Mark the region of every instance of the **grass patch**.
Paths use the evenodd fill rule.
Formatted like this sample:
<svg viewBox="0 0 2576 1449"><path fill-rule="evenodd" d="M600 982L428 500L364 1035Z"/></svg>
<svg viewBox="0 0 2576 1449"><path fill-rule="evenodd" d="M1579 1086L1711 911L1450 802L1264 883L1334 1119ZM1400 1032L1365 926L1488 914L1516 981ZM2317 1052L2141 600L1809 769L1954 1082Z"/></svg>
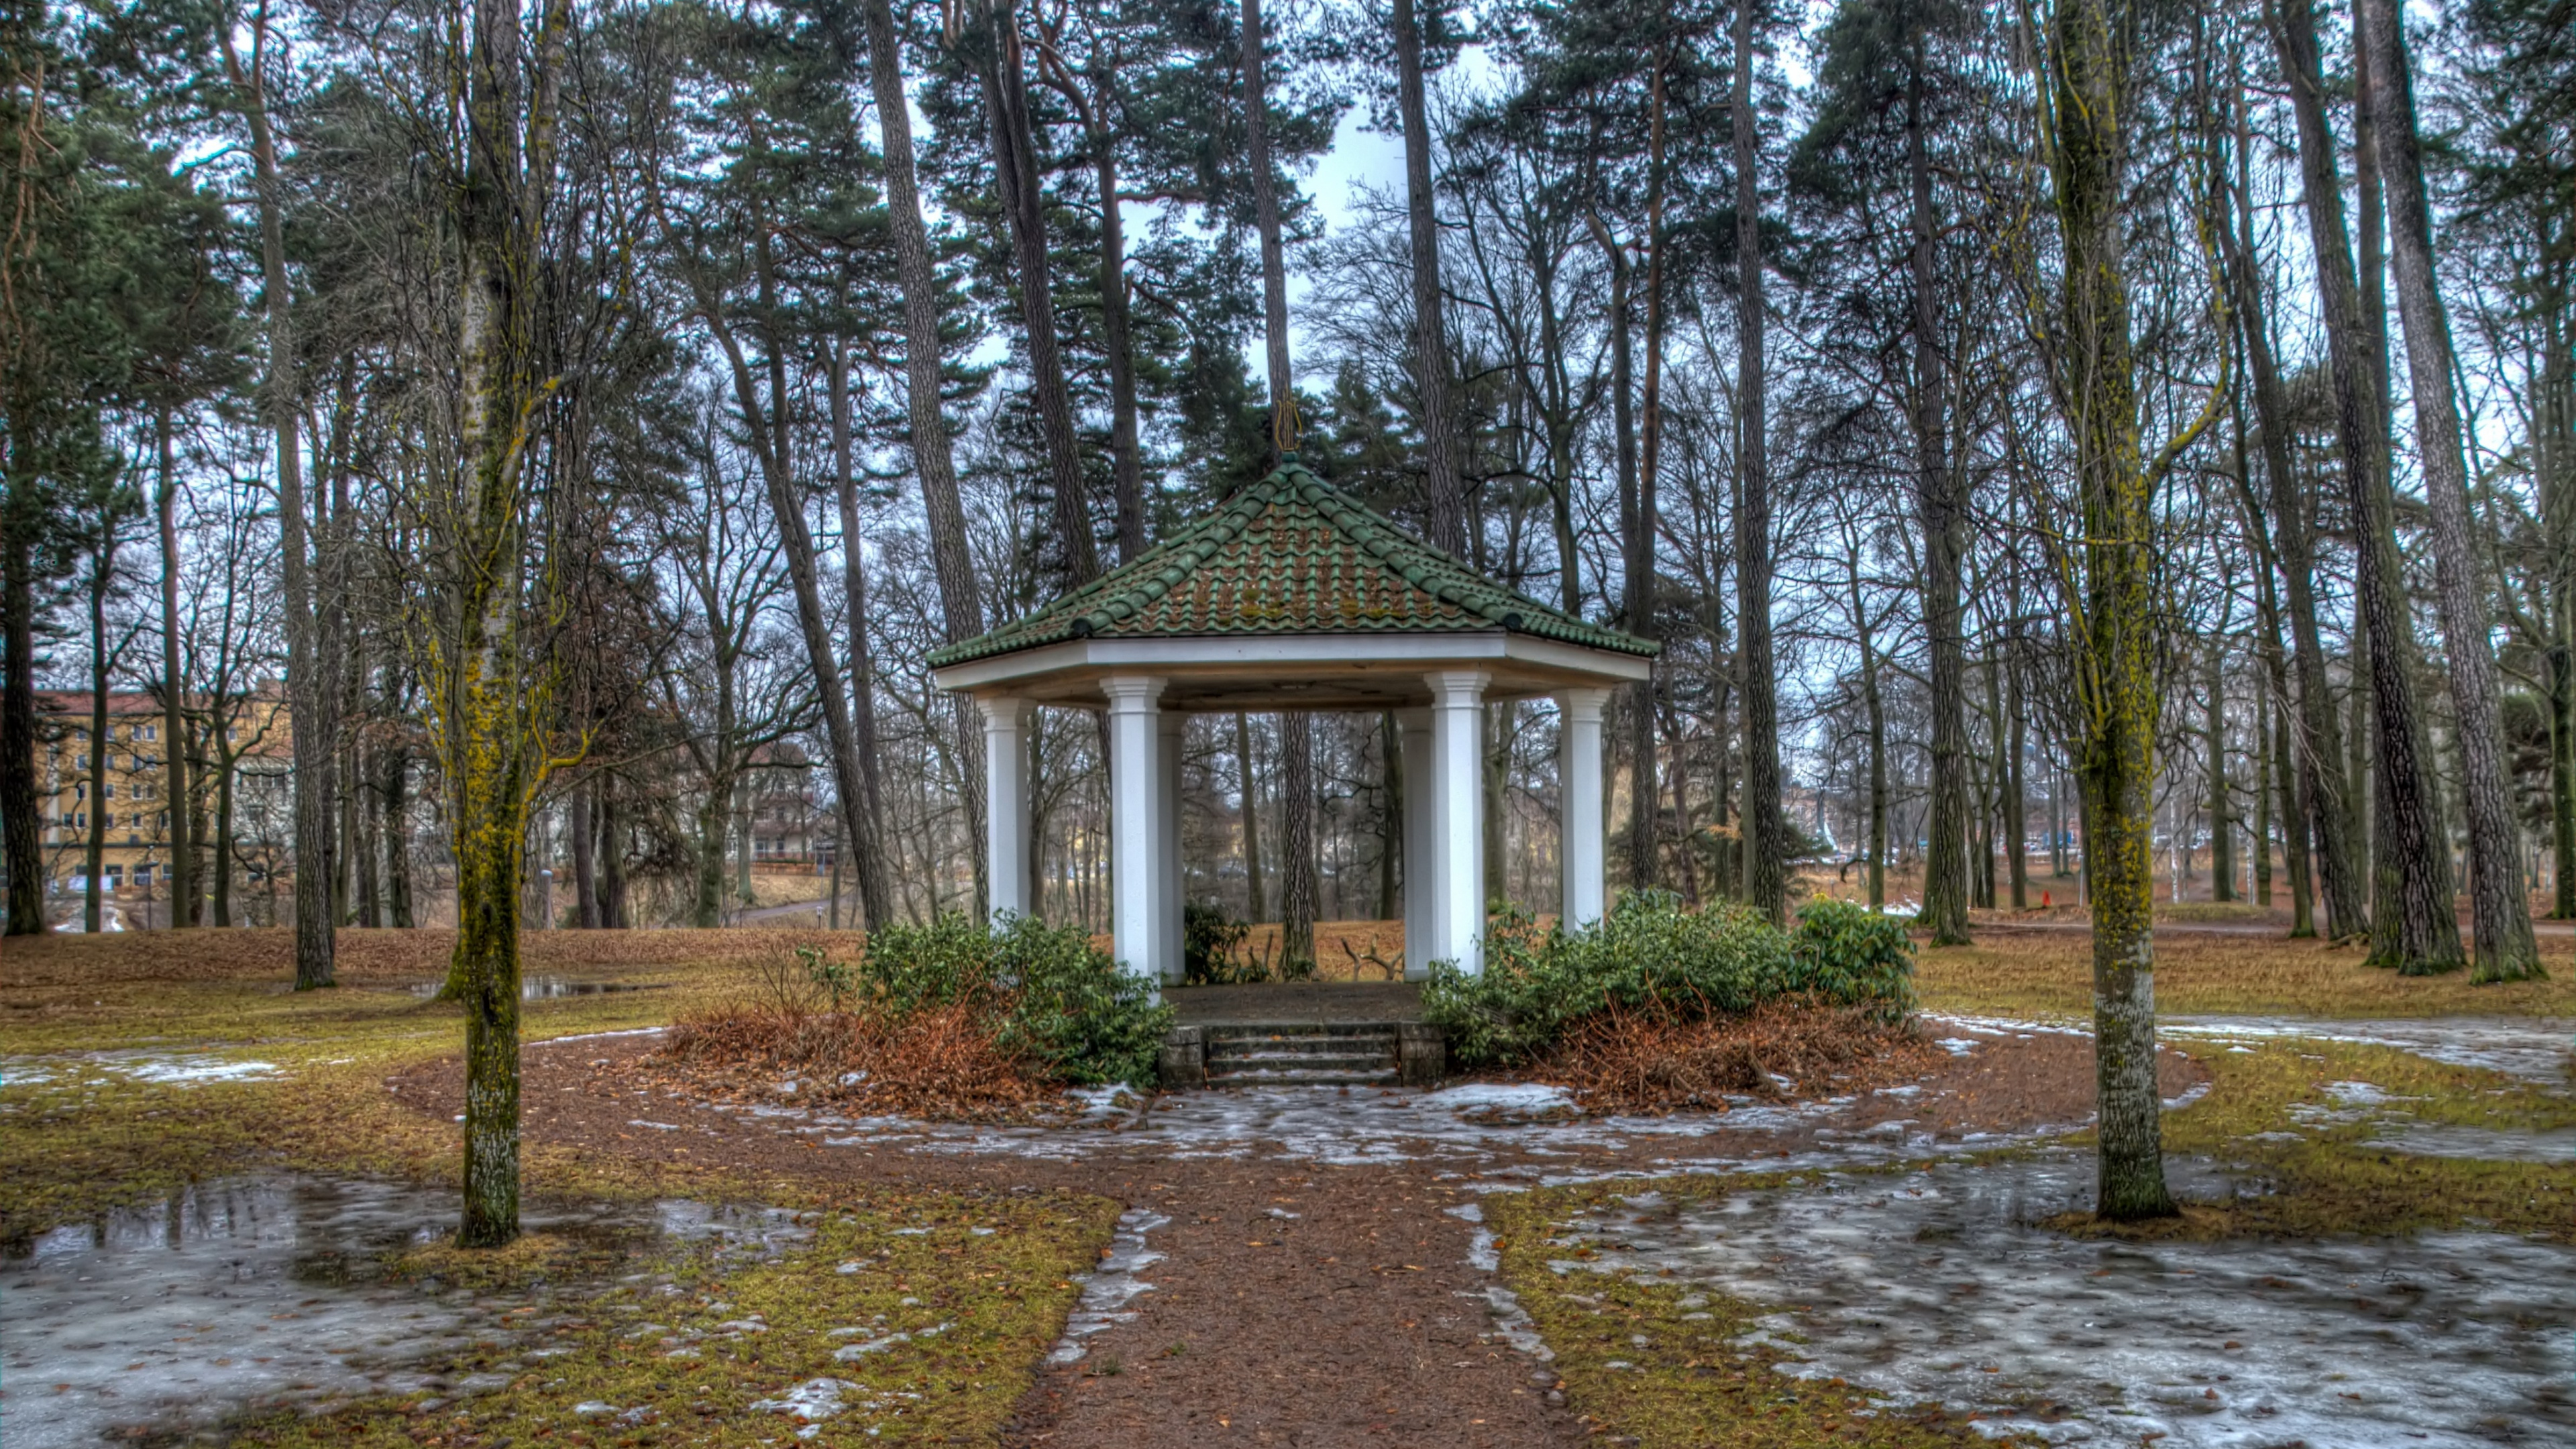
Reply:
<svg viewBox="0 0 2576 1449"><path fill-rule="evenodd" d="M2576 1128L2576 1097L2492 1072L2440 1063L2397 1049L2365 1044L2296 1040L2264 1043L2247 1052L2200 1050L2214 1077L2204 1100L2164 1119L2167 1151L2244 1164L2274 1183L2276 1192L2217 1205L2164 1231L2199 1237L2269 1234L2299 1236L2402 1234L2425 1230L2479 1228L2576 1243L2576 1165L2409 1155L2367 1145L2407 1123L2499 1131L2548 1131ZM2387 1101L2358 1108L2329 1088L2358 1081L2379 1089Z"/></svg>
<svg viewBox="0 0 2576 1449"><path fill-rule="evenodd" d="M1570 1403L1597 1435L1653 1449L1808 1449L1812 1446L1868 1446L1872 1449L1920 1449L1971 1442L2037 1443L2025 1436L1996 1439L1936 1405L1900 1406L1836 1379L1799 1378L1780 1370L1799 1361L1792 1347L1744 1340L1776 1309L1661 1276L1625 1270L1555 1239L1559 1225L1578 1213L1649 1186L1681 1201L1783 1184L1778 1174L1735 1179L1683 1178L1648 1184L1627 1182L1489 1195L1484 1201L1506 1277L1554 1353ZM1587 1271L1558 1273L1551 1260L1590 1260Z"/></svg>
<svg viewBox="0 0 2576 1449"><path fill-rule="evenodd" d="M2464 971L2441 977L2409 977L2362 964L2361 948L2249 935L2173 932L2155 940L2156 994L2159 1011L2175 1015L2286 1015L2349 1019L2461 1015L2576 1016L2576 944L2561 936L2541 937L2549 980L2472 986ZM1915 960L1915 985L1926 1010L2047 1018L2089 1018L2092 1010L2090 942L2081 932L1980 924L1975 946L1921 950Z"/></svg>
<svg viewBox="0 0 2576 1449"><path fill-rule="evenodd" d="M354 1402L319 1415L275 1414L236 1424L237 1442L297 1449L320 1445L615 1444L753 1445L791 1440L808 1419L782 1407L798 1386L831 1379L840 1412L816 1418L815 1443L995 1443L1077 1293L1067 1273L1108 1239L1117 1208L1105 1200L1067 1197L873 1194L861 1199L821 1200L813 1245L775 1262L744 1266L705 1251L666 1253L602 1292L561 1304L534 1342L492 1345L456 1369L509 1377L507 1386L473 1398L447 1399L436 1393ZM405 1271L459 1272L506 1280L513 1266L539 1274L562 1251L533 1243L495 1256L431 1249L404 1257Z"/></svg>
<svg viewBox="0 0 2576 1449"><path fill-rule="evenodd" d="M750 1264L642 1234L538 1233L496 1254L436 1245L401 1252L378 1267L430 1290L529 1298L545 1315L537 1339L483 1344L441 1372L505 1374L509 1386L423 1412L418 1401L359 1401L314 1417L281 1414L236 1425L248 1442L284 1444L744 1444L795 1440L795 1418L749 1406L816 1376L843 1379L850 1409L822 1426L821 1442L994 1442L1076 1295L1070 1280L1107 1241L1119 1205L1096 1197L940 1194L769 1178L532 1143L523 1162L529 1200L682 1197L767 1204L819 1212L815 1243L776 1263ZM383 1087L388 1075L461 1048L462 1010L403 989L444 971L447 932L344 932L341 989L293 994L286 932L161 933L12 944L0 976L0 1241L24 1243L45 1230L159 1199L189 1181L274 1169L454 1184L460 1155L457 1126L402 1107ZM526 1040L649 1025L743 995L767 960L820 932L533 932L527 969L666 989L523 1002ZM264 1080L144 1081L139 1065L259 1062L275 1070ZM834 1351L899 1331L915 1337L845 1362ZM623 1420L575 1413L589 1402L613 1402ZM874 1327L883 1333L833 1339L830 1329Z"/></svg>

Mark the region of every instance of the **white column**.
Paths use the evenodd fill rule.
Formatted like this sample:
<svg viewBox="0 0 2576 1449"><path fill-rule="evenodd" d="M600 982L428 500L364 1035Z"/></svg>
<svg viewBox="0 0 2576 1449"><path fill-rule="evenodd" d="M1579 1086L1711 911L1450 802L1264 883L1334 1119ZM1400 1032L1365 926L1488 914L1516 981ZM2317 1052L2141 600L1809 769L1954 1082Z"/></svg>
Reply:
<svg viewBox="0 0 2576 1449"><path fill-rule="evenodd" d="M1486 915L1482 827L1482 694L1490 677L1483 671L1436 671L1426 676L1432 691L1433 775L1437 782L1433 826L1441 952L1467 974L1479 974Z"/></svg>
<svg viewBox="0 0 2576 1449"><path fill-rule="evenodd" d="M1165 681L1151 676L1111 676L1100 685L1110 702L1112 876L1114 951L1127 971L1157 982L1162 977L1155 908L1164 892L1157 889L1158 837L1161 832L1158 701Z"/></svg>
<svg viewBox="0 0 2576 1449"><path fill-rule="evenodd" d="M1602 719L1608 691L1601 688L1570 688L1560 692L1560 857L1562 876L1561 918L1568 930L1600 920L1606 908L1606 895Z"/></svg>
<svg viewBox="0 0 2576 1449"><path fill-rule="evenodd" d="M1432 743L1432 712L1426 708L1398 711L1404 789L1402 825L1403 913L1405 928L1405 973L1408 980L1427 980L1429 962L1441 958L1433 827L1436 790Z"/></svg>
<svg viewBox="0 0 2576 1449"><path fill-rule="evenodd" d="M996 919L1005 913L1030 914L1035 907L1031 869L1029 747L1036 706L1030 701L1012 698L982 697L976 700L984 719L986 752L987 851L990 911Z"/></svg>
<svg viewBox="0 0 2576 1449"><path fill-rule="evenodd" d="M1157 785L1158 801L1155 880L1160 893L1154 908L1157 937L1155 954L1164 982L1178 984L1185 978L1182 954L1184 886L1179 848L1181 776L1187 715L1167 710L1159 716Z"/></svg>

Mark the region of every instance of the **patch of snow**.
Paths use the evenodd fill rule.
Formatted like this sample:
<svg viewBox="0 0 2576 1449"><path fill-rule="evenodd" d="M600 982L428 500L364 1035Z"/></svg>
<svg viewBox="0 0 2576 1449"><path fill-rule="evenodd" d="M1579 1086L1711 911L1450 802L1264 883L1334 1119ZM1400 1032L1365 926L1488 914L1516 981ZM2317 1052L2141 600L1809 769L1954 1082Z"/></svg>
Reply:
<svg viewBox="0 0 2576 1449"><path fill-rule="evenodd" d="M835 1378L823 1377L801 1382L790 1387L778 1397L755 1400L748 1405L750 1411L785 1414L816 1425L836 1416L847 1407L843 1401L845 1395L865 1393L863 1385Z"/></svg>
<svg viewBox="0 0 2576 1449"><path fill-rule="evenodd" d="M1566 1242L1619 1249L1597 1261L1557 1260L1559 1274L1660 1273L1754 1302L1797 1305L1766 1320L1761 1336L1799 1355L1798 1376L1842 1378L1904 1405L1936 1399L1994 1432L2028 1432L2059 1444L2133 1445L2146 1438L2192 1449L2305 1442L2347 1449L2462 1449L2495 1442L2491 1425L2517 1424L2537 1442L2576 1442L2576 1404L2565 1392L2576 1312L2576 1248L2496 1234L2449 1233L2376 1240L2126 1243L2070 1238L2033 1225L2044 1216L2090 1205L2092 1157L2061 1151L1985 1165L1943 1164L1895 1176L1828 1173L1804 1188L1759 1189L1678 1205L1640 1196L1578 1218ZM2175 1186L2198 1197L2236 1190L2211 1164L2174 1161Z"/></svg>
<svg viewBox="0 0 2576 1449"><path fill-rule="evenodd" d="M1147 1247L1147 1234L1169 1225L1169 1217L1141 1208L1128 1208L1117 1221L1109 1248L1093 1271L1073 1275L1081 1296L1068 1318L1062 1337L1047 1358L1050 1364L1067 1365L1080 1361L1088 1351L1084 1340L1116 1324L1134 1320L1137 1312L1125 1306L1141 1293L1153 1291L1154 1285L1137 1275L1166 1256Z"/></svg>

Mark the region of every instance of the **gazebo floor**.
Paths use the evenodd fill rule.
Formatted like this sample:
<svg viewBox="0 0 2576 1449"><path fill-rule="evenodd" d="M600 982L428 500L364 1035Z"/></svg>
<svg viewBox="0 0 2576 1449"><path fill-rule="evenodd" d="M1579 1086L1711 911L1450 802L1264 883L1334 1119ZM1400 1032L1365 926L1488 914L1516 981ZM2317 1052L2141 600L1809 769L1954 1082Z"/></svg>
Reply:
<svg viewBox="0 0 2576 1449"><path fill-rule="evenodd" d="M1165 1000L1176 1009L1176 1025L1390 1025L1422 1020L1421 986L1410 982L1303 982L1166 988Z"/></svg>

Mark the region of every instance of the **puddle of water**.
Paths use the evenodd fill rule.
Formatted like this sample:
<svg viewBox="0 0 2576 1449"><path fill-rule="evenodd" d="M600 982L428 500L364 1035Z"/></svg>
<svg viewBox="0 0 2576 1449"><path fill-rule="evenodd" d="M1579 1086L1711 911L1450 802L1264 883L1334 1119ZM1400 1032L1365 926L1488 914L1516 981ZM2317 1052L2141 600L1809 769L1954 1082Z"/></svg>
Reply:
<svg viewBox="0 0 2576 1449"><path fill-rule="evenodd" d="M379 1182L284 1176L219 1180L189 1187L152 1209L125 1211L13 1244L0 1264L0 1377L9 1385L0 1404L9 1449L88 1445L132 1427L180 1433L249 1409L371 1394L459 1396L503 1387L511 1373L445 1380L436 1371L467 1344L546 1331L549 1319L504 1320L517 1301L383 1278L383 1257L453 1230L454 1194ZM677 1241L712 1241L718 1253L775 1256L812 1232L779 1210L666 1201L646 1209L600 1208L583 1215L528 1215L531 1230L655 1234Z"/></svg>
<svg viewBox="0 0 2576 1449"><path fill-rule="evenodd" d="M2239 1043L2295 1037L2396 1047L2446 1064L2488 1069L2538 1083L2565 1087L2576 1080L2576 1023L2524 1018L2474 1017L2333 1022L2275 1017L2185 1017L2160 1020L2158 1029L2167 1035Z"/></svg>
<svg viewBox="0 0 2576 1449"><path fill-rule="evenodd" d="M520 991L521 1000L538 1000L668 989L660 983L587 982L554 975L523 976ZM424 1000L435 998L444 985L443 980L410 983L405 989L413 996Z"/></svg>
<svg viewBox="0 0 2576 1449"><path fill-rule="evenodd" d="M2070 1239L2027 1224L2090 1203L2093 1165L2083 1154L2056 1152L1982 1166L1944 1164L1888 1177L1830 1173L1804 1188L1738 1192L1708 1203L1674 1204L1648 1192L1577 1220L1558 1242L1610 1247L1623 1271L1662 1272L1748 1300L1794 1306L1766 1319L1755 1338L1794 1343L1805 1376L1839 1376L1909 1406L1934 1399L1991 1425L2082 1445L2268 1446L2298 1442L2352 1449L2575 1441L2576 1249L2497 1234L2452 1233L2393 1240L2134 1245ZM2176 1186L2199 1196L2231 1188L2209 1165L2175 1162ZM1551 1265L1565 1275L1601 1269L1568 1259Z"/></svg>
<svg viewBox="0 0 2576 1449"><path fill-rule="evenodd" d="M1147 1247L1147 1234L1169 1225L1169 1217L1140 1208L1131 1208L1120 1214L1109 1249L1092 1272L1074 1275L1082 1293L1048 1362L1060 1366L1078 1362L1089 1352L1085 1340L1116 1324L1132 1321L1138 1313L1125 1305L1155 1286L1137 1275L1166 1256Z"/></svg>

